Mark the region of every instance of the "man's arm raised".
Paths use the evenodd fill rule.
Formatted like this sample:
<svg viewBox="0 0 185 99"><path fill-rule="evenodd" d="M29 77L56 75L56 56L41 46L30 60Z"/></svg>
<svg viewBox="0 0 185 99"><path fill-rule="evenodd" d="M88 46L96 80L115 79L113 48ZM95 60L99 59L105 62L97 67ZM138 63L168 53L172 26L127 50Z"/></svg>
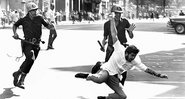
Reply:
<svg viewBox="0 0 185 99"><path fill-rule="evenodd" d="M113 42L113 44L118 40L117 35L117 30L115 25L115 21L112 17L112 19L110 19L110 29L111 27L110 31L111 29L111 34Z"/></svg>

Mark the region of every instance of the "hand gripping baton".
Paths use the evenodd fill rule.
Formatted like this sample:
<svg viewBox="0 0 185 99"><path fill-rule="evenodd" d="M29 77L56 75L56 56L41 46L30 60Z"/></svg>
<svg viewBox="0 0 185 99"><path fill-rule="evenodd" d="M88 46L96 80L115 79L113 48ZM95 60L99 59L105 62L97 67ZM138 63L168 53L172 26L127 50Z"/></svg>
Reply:
<svg viewBox="0 0 185 99"><path fill-rule="evenodd" d="M104 53L105 50L103 46L102 45L99 40L97 41L100 46L101 51L103 51Z"/></svg>

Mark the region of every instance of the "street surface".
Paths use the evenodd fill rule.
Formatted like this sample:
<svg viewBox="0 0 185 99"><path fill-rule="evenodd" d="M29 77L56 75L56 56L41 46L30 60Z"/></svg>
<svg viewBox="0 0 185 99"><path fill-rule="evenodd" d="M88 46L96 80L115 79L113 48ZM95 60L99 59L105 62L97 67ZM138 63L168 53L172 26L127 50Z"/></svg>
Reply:
<svg viewBox="0 0 185 99"><path fill-rule="evenodd" d="M12 28L0 29L1 36L0 37L0 43L1 47L0 52L1 65L0 70L0 99L70 99L97 99L97 96L106 96L110 93L114 93L111 89L104 84L98 84L82 79L78 79L73 76L79 72L89 72L94 64L98 61L104 61L105 53L101 52L97 40L102 40L103 36L103 22L97 22L88 24L87 22L73 24L65 22L67 23L61 23L61 25L57 26L57 30L58 36L55 41L53 46L56 49L52 50L46 51L48 38L49 36L49 31L43 28L43 33L42 38L46 43L41 45L41 50L30 72L25 80L25 90L19 88L13 87L13 80L12 73L17 70L23 61L25 57L21 58L19 62L15 61L16 56L22 56L20 45L20 41L12 38L13 33L11 29ZM134 32L134 39L129 39L129 44L135 44L140 50L140 56L144 64L160 73L164 73L168 75L169 79L161 79L150 75L136 69L129 71L127 79L123 90L124 90L128 97L128 99L185 99L185 35L178 35L172 30L168 30L166 27L167 19L163 20L148 21L144 20L131 20L130 22L136 23L136 28ZM18 34L22 35L22 30L18 29Z"/></svg>

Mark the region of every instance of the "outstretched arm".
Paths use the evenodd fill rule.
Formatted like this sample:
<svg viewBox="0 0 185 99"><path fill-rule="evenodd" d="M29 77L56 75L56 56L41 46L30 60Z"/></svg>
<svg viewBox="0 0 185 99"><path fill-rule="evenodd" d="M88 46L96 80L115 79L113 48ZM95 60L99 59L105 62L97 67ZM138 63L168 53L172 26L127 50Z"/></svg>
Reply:
<svg viewBox="0 0 185 99"><path fill-rule="evenodd" d="M110 26L111 30L110 28L112 37L113 43L113 44L118 40L117 35L117 30L115 25L115 21L116 20L112 19L110 21Z"/></svg>
<svg viewBox="0 0 185 99"><path fill-rule="evenodd" d="M155 76L157 77L164 78L168 79L168 76L167 75L158 73L153 70L149 68L148 67L145 71L145 72Z"/></svg>
<svg viewBox="0 0 185 99"><path fill-rule="evenodd" d="M129 28L126 28L127 31L130 38L132 39L134 37L133 32L133 31L136 27L135 24L132 23Z"/></svg>
<svg viewBox="0 0 185 99"><path fill-rule="evenodd" d="M53 24L51 23L49 23L49 24L46 28L50 30L55 30L55 28Z"/></svg>

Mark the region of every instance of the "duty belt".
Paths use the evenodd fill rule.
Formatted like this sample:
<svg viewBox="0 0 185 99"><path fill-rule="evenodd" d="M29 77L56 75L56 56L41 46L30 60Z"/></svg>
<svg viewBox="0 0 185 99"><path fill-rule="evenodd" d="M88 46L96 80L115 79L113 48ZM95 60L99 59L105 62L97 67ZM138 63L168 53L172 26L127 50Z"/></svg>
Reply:
<svg viewBox="0 0 185 99"><path fill-rule="evenodd" d="M39 44L40 40L41 39L33 38L25 38L25 40L31 43L35 44Z"/></svg>

